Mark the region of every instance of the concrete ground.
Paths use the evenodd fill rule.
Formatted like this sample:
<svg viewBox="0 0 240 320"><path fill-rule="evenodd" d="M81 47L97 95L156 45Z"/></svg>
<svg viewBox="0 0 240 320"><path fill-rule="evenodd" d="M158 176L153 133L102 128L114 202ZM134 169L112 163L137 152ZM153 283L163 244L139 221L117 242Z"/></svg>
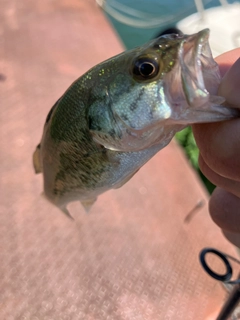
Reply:
<svg viewBox="0 0 240 320"><path fill-rule="evenodd" d="M0 216L0 319L9 320L47 320L54 319L115 320L213 319L224 301L226 294L220 283L210 278L202 269L198 260L198 254L203 247L210 246L236 256L234 247L226 241L209 217L207 205L208 197L205 190L185 158L182 151L174 141L151 160L122 188L108 192L100 197L88 216L78 202L71 204L70 210L75 220L71 221L41 196L42 188L42 177L33 173L32 154L41 137L44 122L49 109L72 82L95 64L122 51L122 45L101 11L95 4L94 0L37 0L33 1L1 0L0 23L0 159L1 195ZM187 222L188 214L199 202L203 204ZM221 270L221 262L212 260L213 269Z"/></svg>

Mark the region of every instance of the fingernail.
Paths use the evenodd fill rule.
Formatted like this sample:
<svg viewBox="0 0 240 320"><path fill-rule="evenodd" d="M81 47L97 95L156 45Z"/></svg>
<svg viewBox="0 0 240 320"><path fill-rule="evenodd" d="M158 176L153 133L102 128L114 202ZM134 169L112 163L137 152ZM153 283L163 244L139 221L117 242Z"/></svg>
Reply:
<svg viewBox="0 0 240 320"><path fill-rule="evenodd" d="M240 58L238 58L238 59L227 72L223 78L219 87L218 94L226 98L227 103L228 103L232 106L240 108Z"/></svg>

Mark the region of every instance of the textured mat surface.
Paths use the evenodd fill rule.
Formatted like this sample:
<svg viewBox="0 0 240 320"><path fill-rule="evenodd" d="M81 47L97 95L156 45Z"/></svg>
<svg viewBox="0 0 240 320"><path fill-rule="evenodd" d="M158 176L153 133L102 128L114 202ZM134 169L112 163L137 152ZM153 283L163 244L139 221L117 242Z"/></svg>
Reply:
<svg viewBox="0 0 240 320"><path fill-rule="evenodd" d="M59 0L55 1L42 0L30 1L1 0L0 23L0 162L1 196L0 215L0 320L51 320L81 319L88 320L169 320L208 319L219 309L225 298L225 293L220 284L208 277L201 268L198 261L198 253L204 246L212 246L235 255L234 248L225 240L209 218L207 208L207 196L194 173L189 167L179 147L173 142L138 172L130 182L120 189L109 192L100 197L89 215L85 214L79 203L71 204L70 210L75 220L71 221L42 197L42 176L34 174L32 166L32 154L41 137L43 124L50 108L71 83L75 79L95 64L121 51L121 45L94 1ZM189 222L185 222L186 217L199 201L205 203L195 214ZM218 271L222 268L219 261L212 261Z"/></svg>

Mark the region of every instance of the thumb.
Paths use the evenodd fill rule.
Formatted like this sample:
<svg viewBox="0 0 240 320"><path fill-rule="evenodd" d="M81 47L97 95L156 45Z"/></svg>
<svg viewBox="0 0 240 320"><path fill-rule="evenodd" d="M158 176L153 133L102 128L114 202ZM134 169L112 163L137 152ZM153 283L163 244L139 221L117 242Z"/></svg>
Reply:
<svg viewBox="0 0 240 320"><path fill-rule="evenodd" d="M229 105L236 108L240 108L240 59L239 57L236 61L226 73L223 78L219 87L218 94L222 96L226 99L228 105Z"/></svg>

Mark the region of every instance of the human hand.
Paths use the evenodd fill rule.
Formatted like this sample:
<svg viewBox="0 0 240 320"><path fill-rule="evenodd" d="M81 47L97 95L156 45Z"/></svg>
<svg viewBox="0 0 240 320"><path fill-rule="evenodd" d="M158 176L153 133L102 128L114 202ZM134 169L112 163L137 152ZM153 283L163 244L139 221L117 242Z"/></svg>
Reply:
<svg viewBox="0 0 240 320"><path fill-rule="evenodd" d="M240 117L232 120L209 124L197 124L192 126L196 142L200 150L199 162L199 166L204 175L217 186L210 199L209 206L210 214L213 220L222 230L227 239L240 248ZM219 88L218 94L224 97L229 105L240 109L240 48L239 48L223 54L216 58L218 64L223 78Z"/></svg>

